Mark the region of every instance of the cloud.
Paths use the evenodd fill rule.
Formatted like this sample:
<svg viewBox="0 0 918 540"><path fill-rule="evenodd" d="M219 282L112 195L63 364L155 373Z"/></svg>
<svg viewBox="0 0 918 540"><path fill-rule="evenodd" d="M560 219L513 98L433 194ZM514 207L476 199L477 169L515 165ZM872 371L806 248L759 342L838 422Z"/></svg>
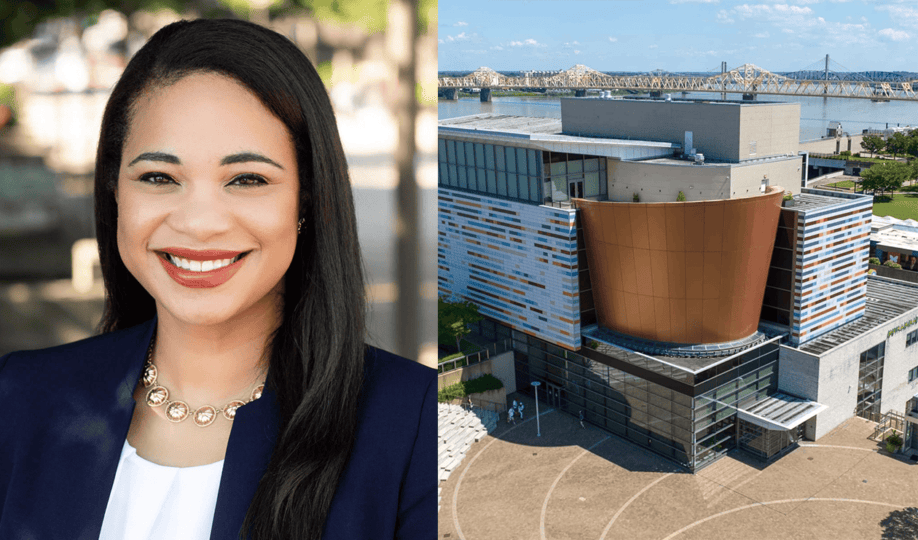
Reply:
<svg viewBox="0 0 918 540"><path fill-rule="evenodd" d="M731 17L727 11L722 9L717 14L717 19L719 23L727 24L731 24L736 21Z"/></svg>
<svg viewBox="0 0 918 540"><path fill-rule="evenodd" d="M910 39L910 35L904 31L896 30L889 28L887 28L879 31L879 35L884 38L889 40L896 41L905 41Z"/></svg>
<svg viewBox="0 0 918 540"><path fill-rule="evenodd" d="M763 32L759 33L753 35L753 37L758 38L769 38L770 36L769 32L765 31L767 32Z"/></svg>
<svg viewBox="0 0 918 540"><path fill-rule="evenodd" d="M508 46L515 47L541 47L545 45L539 44L535 39L528 39L521 41L511 41Z"/></svg>
<svg viewBox="0 0 918 540"><path fill-rule="evenodd" d="M581 53L581 51L579 50L575 50L572 52L576 55L582 54Z"/></svg>
<svg viewBox="0 0 918 540"><path fill-rule="evenodd" d="M619 40L615 37L611 37L611 36L607 39L611 42L616 42Z"/></svg>
<svg viewBox="0 0 918 540"><path fill-rule="evenodd" d="M731 10L733 15L743 20L750 19L767 22L775 22L787 24L791 24L798 23L805 20L810 20L814 12L811 8L785 4L756 4L752 5L744 4L735 7Z"/></svg>
<svg viewBox="0 0 918 540"><path fill-rule="evenodd" d="M497 46L493 46L492 45L491 50L501 51L505 49L502 46L498 45Z"/></svg>
<svg viewBox="0 0 918 540"><path fill-rule="evenodd" d="M463 27L468 26L468 24L467 22L459 21L452 26L459 27Z"/></svg>
<svg viewBox="0 0 918 540"><path fill-rule="evenodd" d="M715 4L719 3L719 0L670 0L669 4L685 4L689 3L702 4Z"/></svg>
<svg viewBox="0 0 918 540"><path fill-rule="evenodd" d="M890 18L894 20L901 25L906 26L910 26L918 29L918 8L900 5L891 5L887 6L881 6L876 9L881 10L889 11Z"/></svg>
<svg viewBox="0 0 918 540"><path fill-rule="evenodd" d="M471 36L462 31L461 33L455 36L446 36L445 42L449 43L459 41L463 41L471 39Z"/></svg>
<svg viewBox="0 0 918 540"><path fill-rule="evenodd" d="M657 44L653 44L648 46L649 49L654 49L658 48L658 46Z"/></svg>
<svg viewBox="0 0 918 540"><path fill-rule="evenodd" d="M443 44L446 42L442 39L438 39L438 44Z"/></svg>

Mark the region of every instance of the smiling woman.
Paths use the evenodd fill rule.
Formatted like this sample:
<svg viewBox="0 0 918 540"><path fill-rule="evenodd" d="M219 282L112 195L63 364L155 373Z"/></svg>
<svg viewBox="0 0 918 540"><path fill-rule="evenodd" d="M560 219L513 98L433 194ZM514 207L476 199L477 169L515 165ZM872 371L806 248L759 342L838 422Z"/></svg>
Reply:
<svg viewBox="0 0 918 540"><path fill-rule="evenodd" d="M364 288L347 170L327 93L311 64L286 38L247 22L200 20L173 24L160 31L135 55L113 91L103 119L96 166L96 227L107 297L101 336L53 349L14 353L0 358L0 537L143 539L430 538L436 533L434 370L364 345Z"/></svg>

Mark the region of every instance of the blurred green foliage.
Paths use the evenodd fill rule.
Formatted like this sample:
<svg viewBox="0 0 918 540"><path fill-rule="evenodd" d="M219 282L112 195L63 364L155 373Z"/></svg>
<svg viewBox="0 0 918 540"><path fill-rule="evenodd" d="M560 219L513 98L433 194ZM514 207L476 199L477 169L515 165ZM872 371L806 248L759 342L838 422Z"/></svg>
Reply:
<svg viewBox="0 0 918 540"><path fill-rule="evenodd" d="M85 26L93 25L97 14L107 9L114 9L129 16L140 10L154 11L168 9L178 13L194 11L205 17L228 17L251 18L253 9L249 0L0 0L0 47L4 47L31 36L38 24L52 18L75 16L80 18ZM275 16L298 13L312 13L316 19L358 25L370 33L382 32L387 29L389 0L264 0L270 13ZM417 13L418 31L423 34L436 27L437 0L417 0Z"/></svg>
<svg viewBox="0 0 918 540"><path fill-rule="evenodd" d="M12 126L16 124L18 115L18 105L15 96L15 90L13 86L2 83L0 83L0 105L7 105L12 111L12 117L6 125L8 126Z"/></svg>

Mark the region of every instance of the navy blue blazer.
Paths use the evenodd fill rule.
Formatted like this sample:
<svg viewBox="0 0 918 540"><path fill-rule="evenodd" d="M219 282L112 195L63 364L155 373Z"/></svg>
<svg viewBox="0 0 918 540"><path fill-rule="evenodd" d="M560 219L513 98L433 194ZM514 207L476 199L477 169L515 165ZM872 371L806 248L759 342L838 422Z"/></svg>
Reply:
<svg viewBox="0 0 918 540"><path fill-rule="evenodd" d="M98 539L123 444L136 406L132 394L140 375L154 327L154 320L135 327L44 350L19 352L0 357L0 540L21 538L83 540ZM436 534L436 440L435 371L384 351L368 348L357 438L328 515L323 539L433 539ZM262 398L238 410L228 443L210 539L237 540L246 511L271 455L278 431L277 407L274 393L266 389Z"/></svg>

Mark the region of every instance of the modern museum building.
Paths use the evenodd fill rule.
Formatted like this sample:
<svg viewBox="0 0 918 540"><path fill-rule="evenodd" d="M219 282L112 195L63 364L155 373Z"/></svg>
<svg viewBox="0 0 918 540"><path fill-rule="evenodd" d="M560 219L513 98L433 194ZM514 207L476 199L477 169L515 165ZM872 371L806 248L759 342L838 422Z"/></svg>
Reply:
<svg viewBox="0 0 918 540"><path fill-rule="evenodd" d="M490 340L512 339L517 390L533 394L532 382L541 381L540 402L588 421L697 471L735 447L769 462L806 440L816 440L854 415L876 420L895 411L905 418L906 447L918 447L918 289L916 284L868 275L872 197L806 188L802 179L798 104L707 100L632 98L562 98L560 119L487 114L440 120L438 130L438 288L440 297L473 301L485 319L472 330Z"/></svg>

